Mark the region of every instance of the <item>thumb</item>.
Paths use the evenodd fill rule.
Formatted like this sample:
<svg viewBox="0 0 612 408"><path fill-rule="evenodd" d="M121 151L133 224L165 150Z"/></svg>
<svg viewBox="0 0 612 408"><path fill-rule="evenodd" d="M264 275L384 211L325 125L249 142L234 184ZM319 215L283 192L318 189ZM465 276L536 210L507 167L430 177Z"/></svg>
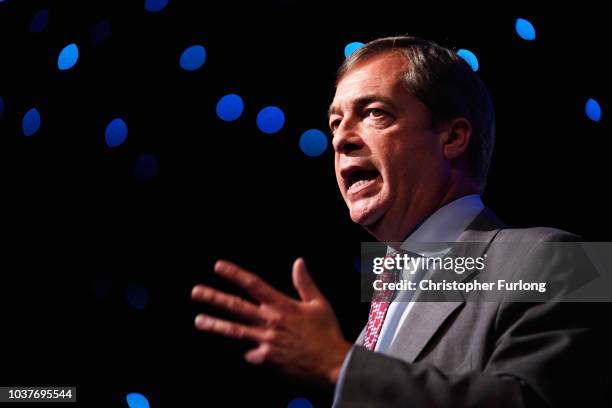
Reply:
<svg viewBox="0 0 612 408"><path fill-rule="evenodd" d="M293 264L292 277L293 283L299 294L300 298L304 301L308 301L324 297L321 293L310 276L308 272L303 258L297 258Z"/></svg>

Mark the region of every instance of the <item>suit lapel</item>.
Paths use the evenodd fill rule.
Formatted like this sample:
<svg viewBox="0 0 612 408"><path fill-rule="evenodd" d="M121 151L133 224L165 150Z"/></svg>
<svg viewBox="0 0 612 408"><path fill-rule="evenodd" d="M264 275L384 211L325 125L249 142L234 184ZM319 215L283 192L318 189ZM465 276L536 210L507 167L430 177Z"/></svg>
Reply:
<svg viewBox="0 0 612 408"><path fill-rule="evenodd" d="M463 295L458 291L446 297L450 301L439 301L431 302L418 300L423 299L423 292L417 296L412 309L406 318L390 346L388 354L409 362L414 362L422 351L444 322L452 313L464 303ZM472 242L475 244L465 245L459 244L452 248L447 256L464 256L477 257L482 256L503 224L491 211L485 208L458 238L457 242L464 243ZM470 278L474 274L465 276L463 280ZM363 331L359 339L363 341Z"/></svg>
<svg viewBox="0 0 612 408"><path fill-rule="evenodd" d="M362 330L357 339L355 342L355 344L359 345L363 345L363 341L364 342L367 325L366 323L366 325Z"/></svg>
<svg viewBox="0 0 612 408"><path fill-rule="evenodd" d="M388 354L409 362L414 362L420 353L442 324L454 310L463 304L463 302L421 302L417 301L408 315L390 346Z"/></svg>

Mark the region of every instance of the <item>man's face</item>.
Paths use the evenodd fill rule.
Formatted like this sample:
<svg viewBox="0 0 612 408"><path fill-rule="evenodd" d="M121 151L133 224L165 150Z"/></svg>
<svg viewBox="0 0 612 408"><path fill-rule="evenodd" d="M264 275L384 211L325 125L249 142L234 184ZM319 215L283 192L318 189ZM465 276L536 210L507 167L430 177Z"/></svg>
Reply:
<svg viewBox="0 0 612 408"><path fill-rule="evenodd" d="M409 64L402 56L394 52L385 52L371 57L355 65L339 82L330 110L329 124L333 134L336 178L342 195L349 209L352 220L362 225L381 241L401 241L426 216L440 204L440 192L444 189L445 169L440 137L430 126L430 115L425 105L407 91L402 82L402 75L407 71Z"/></svg>

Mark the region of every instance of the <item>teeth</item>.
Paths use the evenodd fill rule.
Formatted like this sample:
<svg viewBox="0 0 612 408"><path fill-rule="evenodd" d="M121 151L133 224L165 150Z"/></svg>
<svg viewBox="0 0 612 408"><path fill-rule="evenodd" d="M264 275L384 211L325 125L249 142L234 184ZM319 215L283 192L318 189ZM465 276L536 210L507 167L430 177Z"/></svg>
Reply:
<svg viewBox="0 0 612 408"><path fill-rule="evenodd" d="M370 183L373 180L360 180L352 184L349 188L350 189L358 188L359 187L366 184Z"/></svg>

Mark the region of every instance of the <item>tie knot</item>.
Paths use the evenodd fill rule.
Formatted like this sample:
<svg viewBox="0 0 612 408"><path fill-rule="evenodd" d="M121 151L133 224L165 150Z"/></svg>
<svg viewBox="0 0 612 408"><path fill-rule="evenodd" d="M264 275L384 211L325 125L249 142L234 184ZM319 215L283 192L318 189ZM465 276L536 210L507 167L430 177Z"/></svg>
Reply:
<svg viewBox="0 0 612 408"><path fill-rule="evenodd" d="M399 252L391 251L385 257L383 264L383 271L377 276L383 285L383 289L377 290L373 296L373 300L379 302L389 302L393 298L394 292L386 284L397 282L401 270L397 267L397 263L389 261L389 259L395 259Z"/></svg>
<svg viewBox="0 0 612 408"><path fill-rule="evenodd" d="M385 283L395 282L399 271L395 262L389 262L386 260L391 259L395 260L398 252L394 251L390 251L385 257L385 262L383 262L384 267L382 272L380 275L380 279Z"/></svg>

